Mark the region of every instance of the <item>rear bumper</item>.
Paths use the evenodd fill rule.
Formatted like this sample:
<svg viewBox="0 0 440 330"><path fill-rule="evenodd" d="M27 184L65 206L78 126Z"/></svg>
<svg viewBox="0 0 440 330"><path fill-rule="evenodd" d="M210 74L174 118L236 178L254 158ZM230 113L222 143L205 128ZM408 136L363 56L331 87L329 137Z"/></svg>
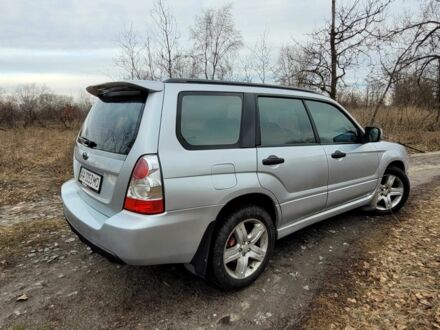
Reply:
<svg viewBox="0 0 440 330"><path fill-rule="evenodd" d="M79 233L69 222L66 217L66 220L69 225L71 229L78 237L83 243L89 246L92 250L93 251L101 255L109 260L109 261L121 264L124 264L124 262L116 256L105 250L95 245L86 238Z"/></svg>
<svg viewBox="0 0 440 330"><path fill-rule="evenodd" d="M82 240L96 251L114 260L134 265L147 265L171 263L189 263L196 252L205 231L212 220L212 216L221 206L215 206L167 212L157 215L147 216L123 210L109 217L99 212L87 204L81 197L81 191L76 181L73 179L62 185L61 194L65 217L69 224Z"/></svg>

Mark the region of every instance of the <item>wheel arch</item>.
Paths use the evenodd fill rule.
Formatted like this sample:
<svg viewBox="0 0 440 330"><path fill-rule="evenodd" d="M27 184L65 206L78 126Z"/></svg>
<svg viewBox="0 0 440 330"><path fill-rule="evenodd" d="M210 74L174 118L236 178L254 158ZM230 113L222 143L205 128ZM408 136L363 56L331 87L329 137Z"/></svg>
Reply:
<svg viewBox="0 0 440 330"><path fill-rule="evenodd" d="M260 206L268 212L276 228L280 218L280 211L277 206L275 202L271 197L266 194L259 192L254 193L247 193L236 197L232 199L224 205L218 214L215 221L218 225L220 219L227 214L238 208L242 205L247 204L254 204Z"/></svg>
<svg viewBox="0 0 440 330"><path fill-rule="evenodd" d="M221 219L228 214L242 205L247 204L254 204L263 207L268 212L272 219L276 228L277 228L277 224L281 218L281 211L279 206L272 197L267 194L260 192L249 192L230 199L220 210L215 220L210 223L206 229L198 248L194 256L189 265L187 265L187 269L196 275L205 278L207 274L213 235L214 235L216 230L221 223Z"/></svg>
<svg viewBox="0 0 440 330"><path fill-rule="evenodd" d="M390 168L393 167L399 168L401 170L406 173L406 170L404 162L400 160L393 160L386 166L385 171Z"/></svg>

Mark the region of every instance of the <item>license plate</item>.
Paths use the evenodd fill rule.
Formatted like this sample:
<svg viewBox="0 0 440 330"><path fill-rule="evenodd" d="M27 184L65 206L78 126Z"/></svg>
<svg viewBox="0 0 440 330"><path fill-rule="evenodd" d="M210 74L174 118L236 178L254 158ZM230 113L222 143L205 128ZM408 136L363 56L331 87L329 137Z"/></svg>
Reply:
<svg viewBox="0 0 440 330"><path fill-rule="evenodd" d="M102 178L102 176L93 172L82 167L80 170L79 179L80 183L85 186L99 193L101 188Z"/></svg>

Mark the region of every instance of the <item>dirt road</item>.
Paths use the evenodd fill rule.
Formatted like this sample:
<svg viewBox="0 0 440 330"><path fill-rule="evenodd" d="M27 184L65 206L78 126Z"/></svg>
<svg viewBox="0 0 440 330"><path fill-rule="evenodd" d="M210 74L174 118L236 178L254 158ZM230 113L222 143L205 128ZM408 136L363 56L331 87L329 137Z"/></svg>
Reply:
<svg viewBox="0 0 440 330"><path fill-rule="evenodd" d="M339 281L334 275L334 269L339 269L339 276L344 276L344 270L362 252L359 243L364 237L381 229L387 217L373 217L359 211L350 212L307 228L279 241L268 269L254 285L242 291L231 293L223 293L185 271L183 267L174 265L147 267L118 266L91 252L72 234L63 221L58 196L47 196L43 199L32 203L0 207L0 227L3 231L0 256L0 328L101 328L221 328L227 326L235 328L283 328L300 327L316 294L327 281ZM417 201L417 195L424 193L424 187L440 175L440 152L412 156L410 174L413 187L412 199L407 207L411 208Z"/></svg>

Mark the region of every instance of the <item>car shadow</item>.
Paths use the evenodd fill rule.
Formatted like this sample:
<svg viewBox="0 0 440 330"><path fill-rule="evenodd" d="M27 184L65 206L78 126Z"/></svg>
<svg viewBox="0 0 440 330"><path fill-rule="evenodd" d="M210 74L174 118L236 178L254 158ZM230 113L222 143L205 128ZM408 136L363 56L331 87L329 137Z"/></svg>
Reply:
<svg viewBox="0 0 440 330"><path fill-rule="evenodd" d="M289 265L288 257L294 258L295 254L307 256L307 252L315 248L320 250L320 244L322 244L334 241L334 245L341 245L350 241L359 239L359 235L372 229L377 222L377 219L360 210L355 210L350 212L330 218L312 225L285 237L277 241L272 259L269 268L275 269L282 265ZM222 291L186 270L183 265L162 265L158 266L124 266L127 289L134 295L142 295L147 294L153 296L152 292L160 293L160 295L169 295L170 297L176 294L180 295L191 294L201 295L214 298L223 297L226 293ZM322 248L328 249L327 245Z"/></svg>

